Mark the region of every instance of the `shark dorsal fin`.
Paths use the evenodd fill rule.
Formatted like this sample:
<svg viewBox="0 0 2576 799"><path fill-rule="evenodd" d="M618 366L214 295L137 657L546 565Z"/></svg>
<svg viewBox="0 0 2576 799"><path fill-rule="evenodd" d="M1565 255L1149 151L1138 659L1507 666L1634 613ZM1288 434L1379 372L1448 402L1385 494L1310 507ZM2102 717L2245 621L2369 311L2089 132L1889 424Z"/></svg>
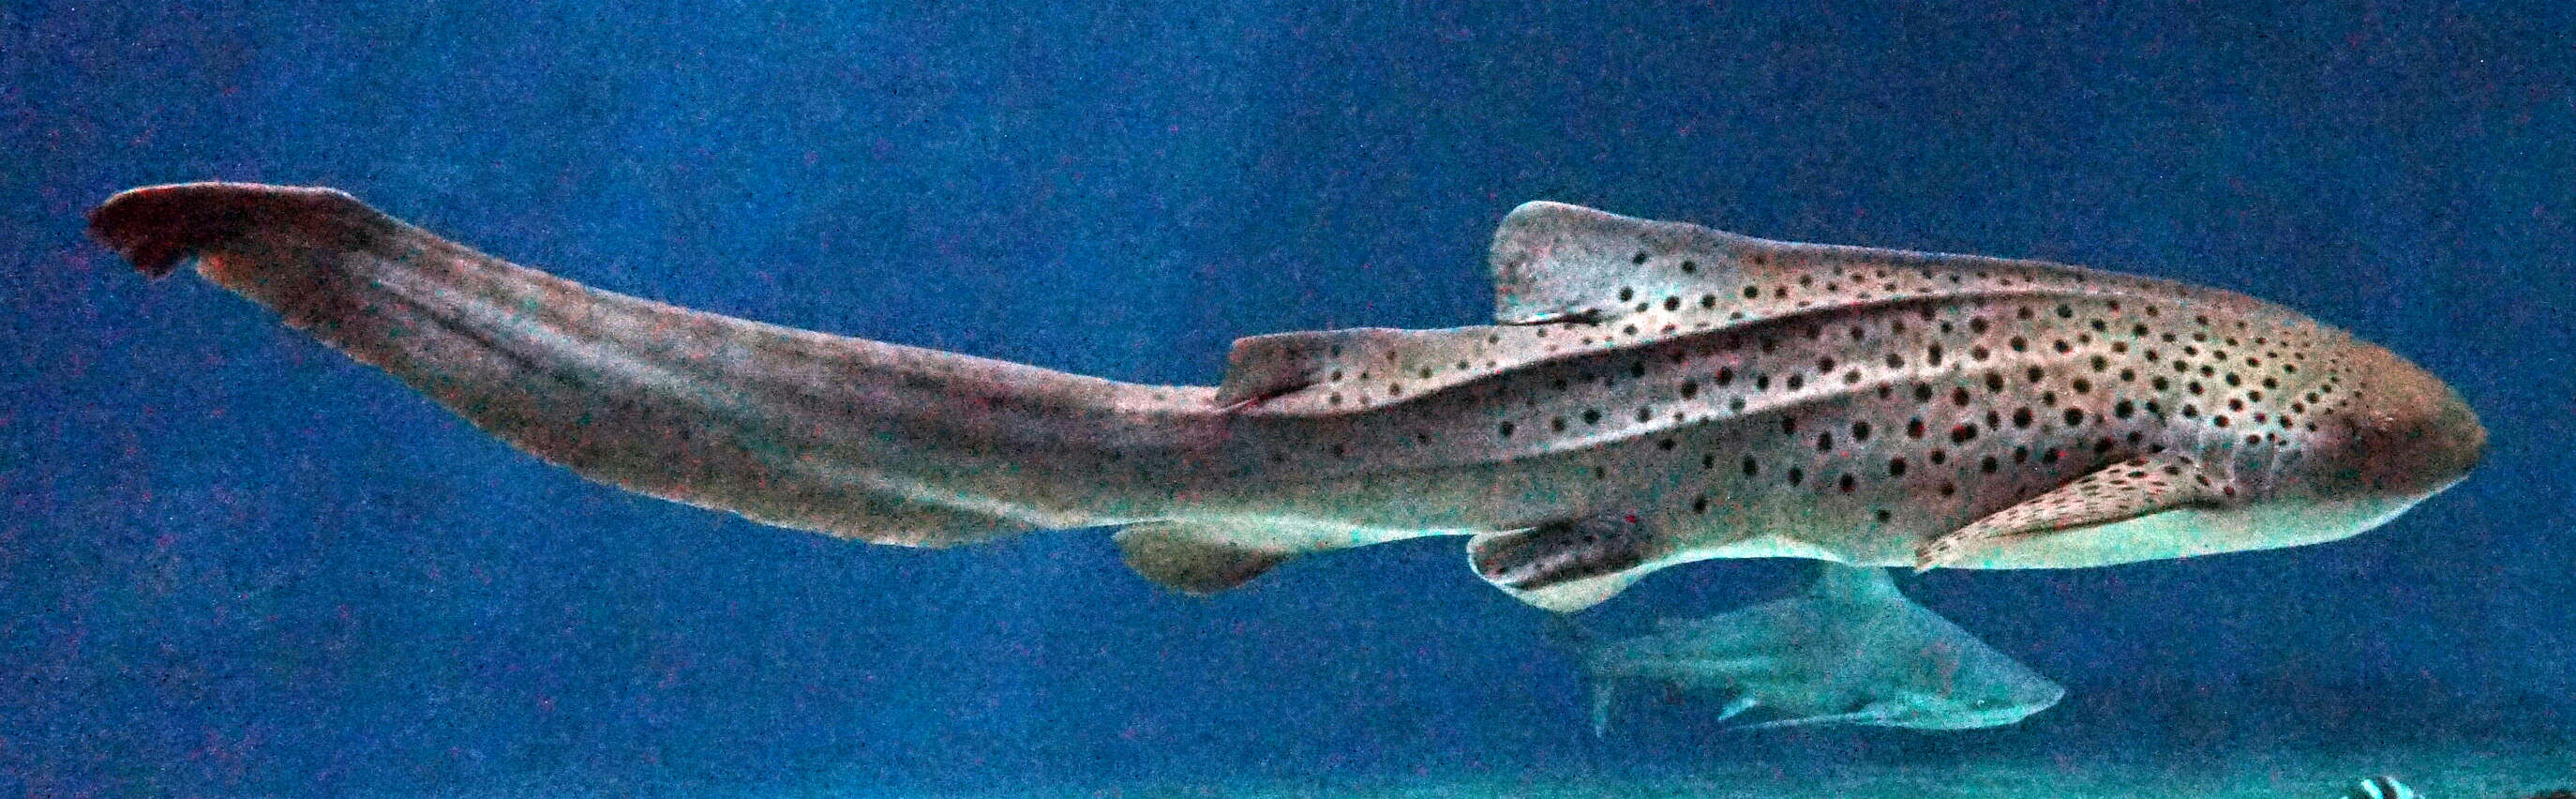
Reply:
<svg viewBox="0 0 2576 799"><path fill-rule="evenodd" d="M1535 201L1520 205L1501 222L1489 256L1496 286L1498 323L1521 324L1566 320L1606 321L1663 307L1667 312L1688 306L1706 310L1732 305L1746 282L1739 255L1760 241L1692 225L1644 220L1562 203Z"/></svg>
<svg viewBox="0 0 2576 799"><path fill-rule="evenodd" d="M2158 285L2156 281L2041 261L1764 240L1684 223L1651 221L1561 203L1534 201L1514 209L1499 226L1489 256L1496 289L1496 321L1508 325L1565 322L1595 322L1632 337L1747 324L1820 308L1965 295L2070 295Z"/></svg>

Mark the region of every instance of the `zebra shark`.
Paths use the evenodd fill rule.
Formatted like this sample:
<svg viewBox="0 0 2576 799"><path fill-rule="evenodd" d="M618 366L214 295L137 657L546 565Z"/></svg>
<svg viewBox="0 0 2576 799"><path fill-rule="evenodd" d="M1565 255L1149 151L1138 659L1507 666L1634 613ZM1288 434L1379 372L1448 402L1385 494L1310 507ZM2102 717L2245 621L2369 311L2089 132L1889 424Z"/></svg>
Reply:
<svg viewBox="0 0 2576 799"><path fill-rule="evenodd" d="M1710 558L1792 556L1859 565L1998 569L2078 567L2315 543L2359 534L2460 480L2483 456L2485 430L2451 387L2395 354L2282 307L2229 292L2046 262L1780 242L1548 202L1522 204L1503 220L1490 251L1498 305L1492 323L1433 330L1362 328L1259 335L1235 341L1218 386L1148 386L731 318L604 291L489 257L327 189L202 182L126 190L90 212L90 233L155 278L193 259L197 272L360 361L381 368L490 434L595 481L778 525L885 544L944 547L1041 528L1113 526L1126 563L1154 582L1197 594L1229 590L1298 555L1422 536L1463 535L1474 572L1525 602L1564 612L1599 603L1655 569Z"/></svg>

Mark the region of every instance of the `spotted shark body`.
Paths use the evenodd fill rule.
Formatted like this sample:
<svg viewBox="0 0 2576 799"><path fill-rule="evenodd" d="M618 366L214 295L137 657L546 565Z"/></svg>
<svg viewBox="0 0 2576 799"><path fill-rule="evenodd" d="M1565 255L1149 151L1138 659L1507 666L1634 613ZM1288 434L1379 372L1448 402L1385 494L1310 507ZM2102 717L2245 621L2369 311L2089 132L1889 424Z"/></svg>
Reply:
<svg viewBox="0 0 2576 799"><path fill-rule="evenodd" d="M1145 386L723 317L606 292L497 260L388 217L335 190L191 183L126 191L92 213L92 233L153 275L196 257L199 271L527 451L599 481L777 524L884 543L941 547L1038 528L1115 525L1129 564L1161 584L1204 593L1233 587L1296 555L1420 536L1464 535L1477 573L1528 602L1563 611L1593 604L1658 568L1705 558L1795 556L1866 566L1993 568L2076 567L2311 543L2358 534L2455 482L2482 456L2485 431L2447 385L2391 353L2284 308L2231 293L2050 263L1775 242L1540 201L1506 217L1492 248L1499 304L1492 324L1437 330L1345 329L1240 339L1218 387Z"/></svg>

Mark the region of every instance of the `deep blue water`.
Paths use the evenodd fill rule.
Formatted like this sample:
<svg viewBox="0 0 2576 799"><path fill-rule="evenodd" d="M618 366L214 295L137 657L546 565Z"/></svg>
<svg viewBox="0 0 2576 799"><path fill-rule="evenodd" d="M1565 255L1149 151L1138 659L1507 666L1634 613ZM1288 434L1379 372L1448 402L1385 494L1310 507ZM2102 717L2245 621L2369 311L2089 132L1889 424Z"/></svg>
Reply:
<svg viewBox="0 0 2576 799"><path fill-rule="evenodd" d="M2576 12L2557 4L2316 4L2257 14L2226 4L2035 9L1962 5L1488 3L1471 10L1251 3L941 8L844 3L342 2L112 4L10 0L0 18L0 795L404 793L529 784L608 792L832 781L955 788L1244 774L1327 775L1877 758L2106 747L2185 760L2249 743L2576 731L2575 458L2576 322ZM1475 579L1448 538L1313 557L1215 600L1162 593L1129 574L1097 530L936 552L848 544L600 488L513 451L193 276L149 285L81 235L81 212L121 187L201 178L329 185L480 249L608 288L764 320L1145 382L1213 383L1231 338L1291 329L1472 324L1489 313L1483 249L1505 210L1540 197L1784 239L2053 258L2217 285L2284 302L2387 345L2455 383L2493 431L2491 457L2470 481L2372 534L2323 546L2083 571L1937 574L1905 583L1917 598L2067 686L2070 699L2015 729L1945 736L1869 731L1721 737L1687 706L1649 714L1616 746L1589 743L1575 666L1531 611ZM1602 612L1613 619L1705 614L1779 591L1800 573L1786 563L1710 562L1661 573Z"/></svg>

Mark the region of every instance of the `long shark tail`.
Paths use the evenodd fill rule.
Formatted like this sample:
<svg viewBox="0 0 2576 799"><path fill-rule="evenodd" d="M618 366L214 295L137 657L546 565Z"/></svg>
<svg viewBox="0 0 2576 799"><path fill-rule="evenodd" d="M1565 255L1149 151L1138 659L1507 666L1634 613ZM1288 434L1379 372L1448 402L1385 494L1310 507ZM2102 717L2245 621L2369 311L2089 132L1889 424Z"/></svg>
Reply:
<svg viewBox="0 0 2576 799"><path fill-rule="evenodd" d="M763 522L892 544L940 547L1030 529L1108 524L1150 518L1184 483L1211 433L1212 389L1133 385L963 355L828 335L705 313L596 289L504 262L392 218L337 190L203 182L123 191L90 213L90 233L156 278L193 258L204 277L280 313L285 323L396 377L492 435L586 477L649 495L729 511Z"/></svg>

